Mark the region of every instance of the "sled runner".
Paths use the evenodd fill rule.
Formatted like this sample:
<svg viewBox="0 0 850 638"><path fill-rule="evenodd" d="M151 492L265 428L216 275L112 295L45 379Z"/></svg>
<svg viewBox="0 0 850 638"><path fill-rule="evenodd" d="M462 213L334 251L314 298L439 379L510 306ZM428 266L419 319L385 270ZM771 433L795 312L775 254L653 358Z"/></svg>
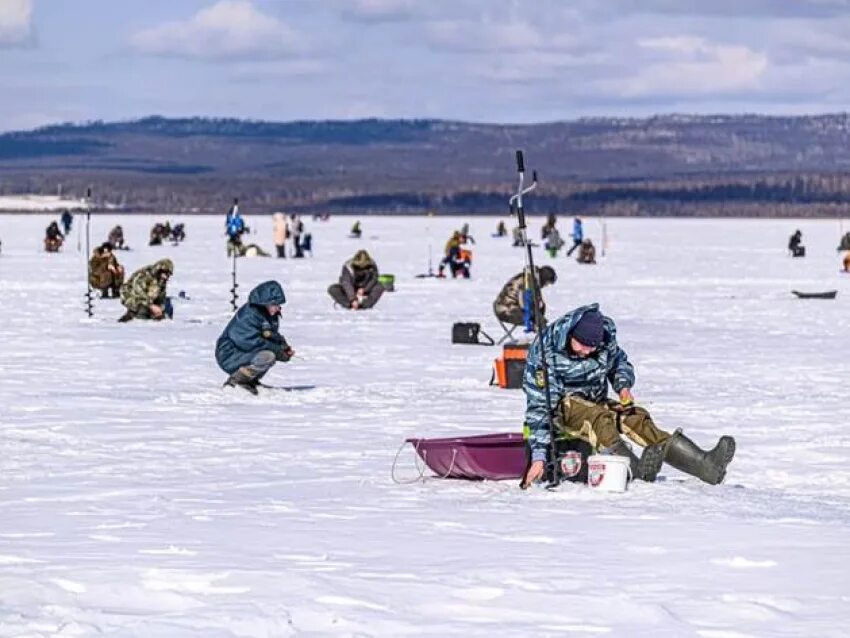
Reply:
<svg viewBox="0 0 850 638"><path fill-rule="evenodd" d="M424 463L440 478L449 478L473 480L517 480L523 475L526 465L526 455L525 442L521 433L495 433L473 436L429 439L419 438L408 438L404 443L410 443Z"/></svg>
<svg viewBox="0 0 850 638"><path fill-rule="evenodd" d="M836 290L820 292L815 292L811 293L803 292L792 290L792 292L797 298L806 299L832 299L836 298L837 294Z"/></svg>

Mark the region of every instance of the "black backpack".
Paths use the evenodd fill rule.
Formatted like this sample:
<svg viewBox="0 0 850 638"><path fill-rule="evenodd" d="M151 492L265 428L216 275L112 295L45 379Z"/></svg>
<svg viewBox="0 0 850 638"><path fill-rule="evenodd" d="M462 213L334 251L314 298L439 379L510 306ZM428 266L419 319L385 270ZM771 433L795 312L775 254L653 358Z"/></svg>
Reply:
<svg viewBox="0 0 850 638"><path fill-rule="evenodd" d="M485 332L481 328L480 323L455 323L452 327L452 343L455 344L495 345L495 341ZM479 340L479 335L483 336L489 342L483 342Z"/></svg>

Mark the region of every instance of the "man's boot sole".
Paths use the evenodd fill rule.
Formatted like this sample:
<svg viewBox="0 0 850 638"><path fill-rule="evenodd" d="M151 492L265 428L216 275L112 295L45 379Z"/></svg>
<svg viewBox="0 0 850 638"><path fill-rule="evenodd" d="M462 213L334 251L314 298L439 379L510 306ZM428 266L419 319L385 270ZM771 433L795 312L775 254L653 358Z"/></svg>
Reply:
<svg viewBox="0 0 850 638"><path fill-rule="evenodd" d="M638 462L638 474L635 478L648 482L654 482L663 464L665 450L663 445L654 445L645 448Z"/></svg>
<svg viewBox="0 0 850 638"><path fill-rule="evenodd" d="M736 443L733 437L726 436L722 436L718 442L718 446L721 442L727 441L726 448L726 452L722 458L723 465L716 482L706 481L708 483L714 485L721 483L725 480L726 472L727 467L734 457L736 450ZM707 455L711 457L711 452Z"/></svg>

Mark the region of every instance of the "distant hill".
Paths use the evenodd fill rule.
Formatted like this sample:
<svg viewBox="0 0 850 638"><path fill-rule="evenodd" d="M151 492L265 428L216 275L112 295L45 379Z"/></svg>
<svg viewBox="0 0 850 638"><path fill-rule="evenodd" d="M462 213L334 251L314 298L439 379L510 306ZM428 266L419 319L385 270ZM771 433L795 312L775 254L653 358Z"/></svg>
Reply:
<svg viewBox="0 0 850 638"><path fill-rule="evenodd" d="M436 120L384 120L272 122L205 118L169 119L155 116L128 122L63 124L0 135L0 194L31 192L53 194L60 183L66 192L79 195L91 184L97 200L134 210L221 212L235 196L248 208L361 213L374 212L503 212L515 179L514 150L524 148L529 166L540 171L541 188L528 203L532 213L569 212L640 215L844 215L850 203L850 115L838 114L806 117L724 116L662 116L644 119L598 118L530 125L479 124Z"/></svg>

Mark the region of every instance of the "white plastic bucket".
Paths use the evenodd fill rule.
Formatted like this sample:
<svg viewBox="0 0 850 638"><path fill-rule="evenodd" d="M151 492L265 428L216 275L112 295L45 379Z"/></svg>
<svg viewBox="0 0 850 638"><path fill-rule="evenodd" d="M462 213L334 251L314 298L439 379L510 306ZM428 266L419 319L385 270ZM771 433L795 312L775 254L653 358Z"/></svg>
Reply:
<svg viewBox="0 0 850 638"><path fill-rule="evenodd" d="M615 455L593 455L588 458L588 486L593 489L610 492L624 492L627 488L631 473L630 462L627 457Z"/></svg>

